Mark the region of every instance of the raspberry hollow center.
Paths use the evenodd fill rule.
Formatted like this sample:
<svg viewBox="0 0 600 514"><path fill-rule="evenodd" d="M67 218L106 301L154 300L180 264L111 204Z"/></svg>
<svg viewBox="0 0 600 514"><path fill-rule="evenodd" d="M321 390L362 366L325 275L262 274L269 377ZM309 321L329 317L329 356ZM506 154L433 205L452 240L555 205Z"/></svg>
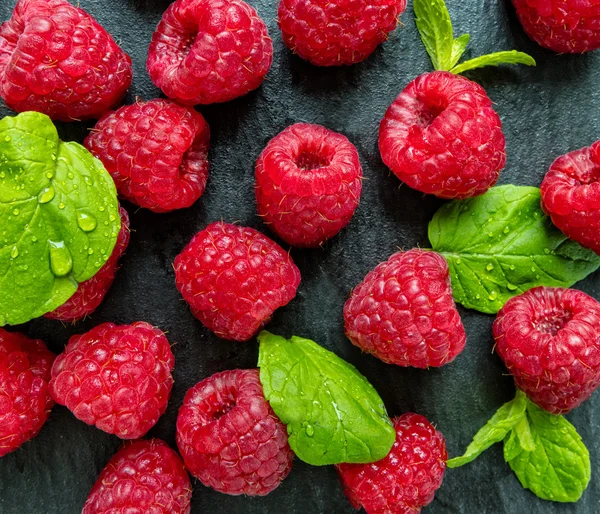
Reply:
<svg viewBox="0 0 600 514"><path fill-rule="evenodd" d="M600 166L594 166L582 169L577 178L582 185L586 185L594 183L600 181Z"/></svg>
<svg viewBox="0 0 600 514"><path fill-rule="evenodd" d="M306 151L302 151L296 159L296 164L298 168L306 171L318 169L319 168L328 166L330 163L330 159L322 155L312 152Z"/></svg>
<svg viewBox="0 0 600 514"><path fill-rule="evenodd" d="M554 310L550 311L543 311L534 318L533 323L535 329L540 332L555 336L573 317L571 312L559 311Z"/></svg>
<svg viewBox="0 0 600 514"><path fill-rule="evenodd" d="M236 400L233 398L227 398L223 403L219 405L217 409L212 413L212 419L216 421L230 412L236 405Z"/></svg>

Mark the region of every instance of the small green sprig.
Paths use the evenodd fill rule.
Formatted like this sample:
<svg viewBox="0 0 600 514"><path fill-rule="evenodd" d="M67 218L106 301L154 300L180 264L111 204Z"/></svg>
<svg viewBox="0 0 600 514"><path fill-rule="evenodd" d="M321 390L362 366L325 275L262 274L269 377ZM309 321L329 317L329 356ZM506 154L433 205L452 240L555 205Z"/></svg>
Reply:
<svg viewBox="0 0 600 514"><path fill-rule="evenodd" d="M454 39L451 18L444 0L414 0L414 9L416 17L416 24L422 40L436 70L445 71L457 74L470 70L487 66L497 66L501 64L523 64L535 67L536 63L532 57L525 53L513 50L497 52L474 58L459 64L458 63L463 54L470 39L469 34L464 34Z"/></svg>

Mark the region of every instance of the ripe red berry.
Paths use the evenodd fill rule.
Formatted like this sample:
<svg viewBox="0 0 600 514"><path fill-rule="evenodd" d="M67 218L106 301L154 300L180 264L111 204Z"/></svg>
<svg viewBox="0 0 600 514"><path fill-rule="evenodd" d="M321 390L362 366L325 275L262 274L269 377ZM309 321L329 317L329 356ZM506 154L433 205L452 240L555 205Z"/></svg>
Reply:
<svg viewBox="0 0 600 514"><path fill-rule="evenodd" d="M559 288L537 287L509 300L499 312L493 326L493 331L496 342L496 350L514 377L517 385L534 402L544 409L555 414L563 414L578 406L591 395L600 383L600 303L581 291Z"/></svg>
<svg viewBox="0 0 600 514"><path fill-rule="evenodd" d="M600 0L512 0L519 18L526 33L539 44L544 47L559 53L582 53L600 48Z"/></svg>
<svg viewBox="0 0 600 514"><path fill-rule="evenodd" d="M8 332L0 327L0 457L17 449L24 443L37 435L45 422L54 403L48 392L48 382L50 378L50 369L55 356L49 351L41 340L33 340L20 333Z"/></svg>
<svg viewBox="0 0 600 514"><path fill-rule="evenodd" d="M56 402L67 407L81 421L124 439L135 439L143 436L152 428L166 409L173 382L171 372L174 366L174 358L168 340L160 330L144 322L137 322L131 325L116 325L112 323L104 323L84 334L71 337L63 353L58 356L52 368L52 378L49 385L50 394Z"/></svg>
<svg viewBox="0 0 600 514"><path fill-rule="evenodd" d="M45 315L45 317L66 322L74 322L82 319L93 313L103 301L114 280L118 267L118 261L128 246L130 238L130 230L129 217L126 210L120 207L121 228L113 251L104 265L93 277L79 284L77 290L71 298L65 303L53 311Z"/></svg>
<svg viewBox="0 0 600 514"><path fill-rule="evenodd" d="M278 12L278 21L285 45L301 57L316 65L323 66L350 65L366 59L378 45L388 39L388 34L396 28L399 17L406 7L406 0L379 0L375 2L362 0L355 1L347 0L280 0Z"/></svg>
<svg viewBox="0 0 600 514"><path fill-rule="evenodd" d="M591 146L571 152L556 159L550 168L541 185L542 205L545 212L550 216L553 223L568 237L600 254L600 140Z"/></svg>
<svg viewBox="0 0 600 514"><path fill-rule="evenodd" d="M256 195L259 214L272 230L288 243L295 246L312 247L320 245L327 239L335 235L348 224L359 203L362 186L362 170L356 148L346 137L318 125L299 123L287 128L270 141L259 157L256 164Z"/></svg>
<svg viewBox="0 0 600 514"><path fill-rule="evenodd" d="M223 493L237 495L263 496L274 490L288 474L292 466L293 453L288 444L286 428L276 416L264 397L258 370L241 370L237 369L218 373L198 383L187 392L177 420L177 443L187 469L205 485Z"/></svg>
<svg viewBox="0 0 600 514"><path fill-rule="evenodd" d="M465 331L452 295L448 266L444 258L435 252L415 249L405 252L398 252L369 272L361 284L356 287L344 307L345 327L346 334L354 345L388 363L419 368L438 367L450 362L464 349L466 338Z"/></svg>
<svg viewBox="0 0 600 514"><path fill-rule="evenodd" d="M141 207L147 208L155 212L165 212L190 206L203 194L208 176L208 154L210 134L209 127L202 115L191 108L179 106L172 101L158 99L122 107L104 116L97 124L84 143L87 149L101 161L114 180L120 196Z"/></svg>
<svg viewBox="0 0 600 514"><path fill-rule="evenodd" d="M505 141L500 120L483 87L461 76L442 71L422 74L406 87L388 109L381 123L379 135L379 147L383 160L396 176L411 188L446 199L471 197L481 194L495 184L505 163Z"/></svg>
<svg viewBox="0 0 600 514"><path fill-rule="evenodd" d="M411 412L392 419L396 433L396 439L388 456L380 461L369 464L341 464L336 466L347 496L353 506L357 509L363 507L367 514L417 514L433 500L435 492L441 486L446 466L447 454L444 437L422 416Z"/></svg>
<svg viewBox="0 0 600 514"><path fill-rule="evenodd" d="M169 514L189 514L192 490L189 478L180 458L166 443L159 439L151 439L124 443L120 450L114 455L103 470L93 487L84 506L82 514L124 514L128 513Z"/></svg>
<svg viewBox="0 0 600 514"><path fill-rule="evenodd" d="M167 96L187 105L206 104L225 102L244 95L260 86L272 63L273 48L266 26L253 7L242 0L176 0L165 12L152 38L146 67L152 80Z"/></svg>
<svg viewBox="0 0 600 514"><path fill-rule="evenodd" d="M199 232L175 259L174 267L177 288L191 307L194 315L209 329L223 339L247 341L270 320L274 311L290 302L294 297L300 281L300 273L289 254L273 241L254 229L220 222L215 222Z"/></svg>
<svg viewBox="0 0 600 514"><path fill-rule="evenodd" d="M114 41L110 35L87 13L64 0L18 0L11 19L0 25L0 95L11 109L19 112L28 111L39 111L56 120L70 121L79 119L100 117L121 100L131 83L132 76L131 59Z"/></svg>

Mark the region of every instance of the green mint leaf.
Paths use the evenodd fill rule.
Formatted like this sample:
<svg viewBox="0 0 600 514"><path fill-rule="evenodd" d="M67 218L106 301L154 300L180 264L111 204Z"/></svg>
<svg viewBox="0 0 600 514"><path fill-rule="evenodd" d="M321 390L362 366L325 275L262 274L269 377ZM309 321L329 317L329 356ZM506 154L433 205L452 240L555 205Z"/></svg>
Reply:
<svg viewBox="0 0 600 514"><path fill-rule="evenodd" d="M458 60L453 63L450 71L455 74L459 74L469 70L489 66L497 66L503 64L524 64L530 66L535 66L536 62L531 56L525 53L514 50L509 51L501 51L471 59L456 66L454 66Z"/></svg>
<svg viewBox="0 0 600 514"><path fill-rule="evenodd" d="M504 447L505 458L523 486L529 489L540 498L560 502L575 502L579 499L589 483L591 471L589 453L574 426L562 416L552 415L528 401L526 415L528 427L534 446L529 451L521 446L521 451L515 448L517 443L513 441ZM521 436L513 439L521 440Z"/></svg>
<svg viewBox="0 0 600 514"><path fill-rule="evenodd" d="M454 51L453 40L453 32L450 15L446 6L444 0L414 0L413 5L416 18L415 21L425 48L431 59L434 69L439 70L448 70L455 64L452 60Z"/></svg>
<svg viewBox="0 0 600 514"><path fill-rule="evenodd" d="M466 307L486 313L496 313L508 299L536 286L569 287L600 267L600 256L570 240L554 227L540 207L540 193L539 188L507 185L493 188L481 196L460 201L450 201L437 211L429 225L429 238L433 249L443 255L448 261L455 300Z"/></svg>
<svg viewBox="0 0 600 514"><path fill-rule="evenodd" d="M100 162L79 144L60 142L55 127L47 116L34 112L24 112L15 117L6 117L0 121L0 224L2 231L0 242L0 325L23 323L57 308L71 297L79 283L92 277L104 263L112 251L120 226L116 191L113 181Z"/></svg>
<svg viewBox="0 0 600 514"><path fill-rule="evenodd" d="M311 340L295 337L288 340L264 331L258 337L260 344L258 365L260 369L260 378L265 396L276 414L287 427L290 446L300 459L312 465L328 465L346 462L353 463L365 463L379 461L388 454L395 440L395 431L390 421L381 398L369 382L351 365Z"/></svg>
<svg viewBox="0 0 600 514"><path fill-rule="evenodd" d="M449 70L457 64L459 60L462 56L470 40L470 34L464 34L454 40L452 47L451 59L448 65Z"/></svg>
<svg viewBox="0 0 600 514"><path fill-rule="evenodd" d="M488 422L478 431L462 456L451 459L447 461L447 467L452 468L459 467L472 461L492 445L503 440L511 431L520 420L524 418L527 404L526 396L518 389L517 394L514 399L500 407Z"/></svg>

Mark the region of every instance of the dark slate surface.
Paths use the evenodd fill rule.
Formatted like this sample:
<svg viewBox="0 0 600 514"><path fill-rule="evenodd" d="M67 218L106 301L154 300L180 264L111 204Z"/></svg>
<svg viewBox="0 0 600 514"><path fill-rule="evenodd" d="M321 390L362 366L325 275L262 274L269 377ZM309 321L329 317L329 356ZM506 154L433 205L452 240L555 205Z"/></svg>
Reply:
<svg viewBox="0 0 600 514"><path fill-rule="evenodd" d="M114 287L93 317L75 327L40 319L20 328L32 336L43 338L54 352L60 352L70 335L85 331L106 320L124 324L143 319L167 331L176 357L175 384L168 411L150 433L174 445L176 415L186 390L198 381L220 370L256 366L257 343L224 343L206 330L191 314L175 288L171 263L176 255L197 231L216 220L237 221L269 233L256 214L253 191L253 161L268 140L288 125L296 121L315 122L346 134L359 150L366 177L361 205L349 226L323 249L291 252L304 277L296 300L276 314L268 329L287 336L295 334L311 338L355 364L369 378L381 394L391 416L412 410L426 415L445 434L450 455L461 453L475 433L502 403L514 397L514 387L499 358L492 353L491 316L460 310L468 333L468 345L456 362L441 369L423 371L386 365L354 348L343 336L342 306L350 291L370 269L398 249L427 245L426 224L441 202L405 187L383 166L375 144L379 121L390 103L408 82L431 67L414 25L411 6L402 17L404 25L364 63L344 69L319 69L291 55L283 46L276 25L276 0L254 0L255 7L267 22L275 47L274 65L261 89L231 103L200 108L212 128L211 173L206 193L196 205L186 211L157 215L126 205L132 219L132 240ZM486 88L503 121L507 142L508 161L499 183L537 185L554 157L600 138L600 54L558 57L530 42L517 22L513 8L503 0L448 0L457 34L471 32L470 56L513 47L533 54L539 67L479 70L468 75ZM38 437L0 461L0 512L4 514L79 513L96 476L119 445L119 439L79 422L64 407L56 407ZM600 513L600 487L596 479L600 471L599 393L569 416L590 450L594 478L578 504L562 505L544 502L522 488L503 460L500 446L490 449L474 463L448 472L434 502L425 511L432 514L477 513ZM262 499L222 496L195 481L192 512L255 513L352 513L332 467L312 468L296 459L292 473L276 491ZM97 18L133 58L135 78L126 102L159 96L145 72L146 51L154 28L169 0L81 0L81 6ZM90 124L60 125L62 139L82 141ZM598 273L577 286L600 299L600 279ZM16 0L0 0L0 19L7 19ZM11 114L2 103L0 115Z"/></svg>

